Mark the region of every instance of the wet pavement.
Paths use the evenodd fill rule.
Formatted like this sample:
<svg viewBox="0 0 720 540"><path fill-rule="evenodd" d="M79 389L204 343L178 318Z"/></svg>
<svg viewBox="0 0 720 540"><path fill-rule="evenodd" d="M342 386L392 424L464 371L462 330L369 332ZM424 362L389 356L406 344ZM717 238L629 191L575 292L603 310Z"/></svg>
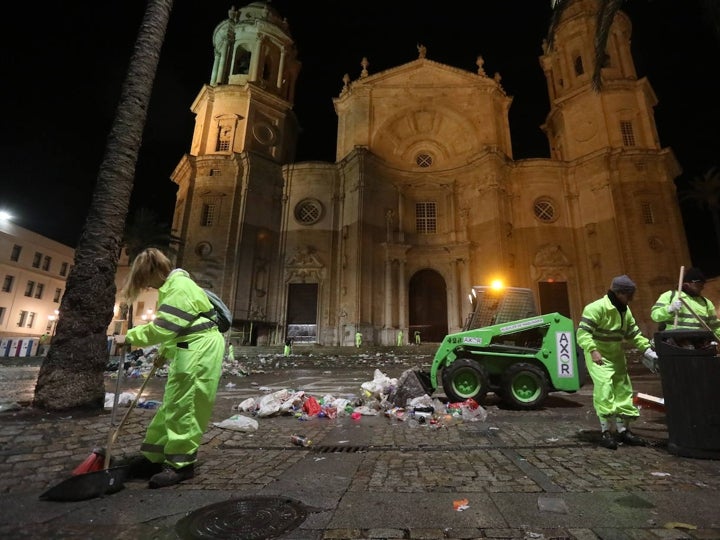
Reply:
<svg viewBox="0 0 720 540"><path fill-rule="evenodd" d="M621 447L615 452L598 447L598 424L591 405L591 385L574 394L554 393L540 411L514 411L503 408L492 395L485 405L488 415L485 421L455 423L448 426L412 425L384 415L301 420L289 415L258 418L258 431L242 432L210 427L204 437L194 478L170 488L149 491L145 481L130 480L118 493L78 502L40 501L38 495L68 477L95 446L104 446L111 426L109 413L79 416L41 413L28 408L0 413L0 538L111 538L249 538L330 539L381 538L427 539L514 538L541 539L720 539L720 461L678 457L668 452L665 414L645 408L632 430L649 441L649 447ZM363 397L360 384L372 380L375 369L396 378L407 368L429 365L433 347L363 350L305 350L287 359L272 350L239 349L237 365L226 365L212 419L216 423L238 413L232 408L248 397L258 397L279 389L303 390L312 396ZM0 402L30 399L39 362L0 362ZM154 410L134 409L113 451L118 456L135 454ZM657 396L661 395L659 378L633 363L634 390ZM161 399L164 379L150 382L149 399ZM314 442L309 448L292 445L290 436L299 432ZM122 380L123 390L137 390L141 379ZM115 379L107 377L107 391L115 390Z"/></svg>

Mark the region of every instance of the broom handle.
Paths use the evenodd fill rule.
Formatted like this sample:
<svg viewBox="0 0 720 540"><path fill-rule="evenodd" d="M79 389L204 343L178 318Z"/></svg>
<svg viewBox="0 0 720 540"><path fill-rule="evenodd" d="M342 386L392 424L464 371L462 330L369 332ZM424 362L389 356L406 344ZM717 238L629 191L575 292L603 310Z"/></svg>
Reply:
<svg viewBox="0 0 720 540"><path fill-rule="evenodd" d="M123 417L120 423L116 429L111 431L108 437L105 453L104 465L104 469L108 468L110 462L111 448L115 442L120 431L126 422L134 408L136 407L140 397L149 381L154 376L157 369L157 367L154 362L152 368L147 377L144 381L132 403Z"/></svg>
<svg viewBox="0 0 720 540"><path fill-rule="evenodd" d="M130 349L130 344L124 344L121 348L121 354L118 363L117 378L111 418L111 425L116 425L116 414L118 406L121 381L124 375L124 367L125 359Z"/></svg>
<svg viewBox="0 0 720 540"><path fill-rule="evenodd" d="M683 282L684 276L684 266L681 266L680 269L677 294L679 300L683 300L680 297L682 289ZM676 311L674 317L674 322L673 326L676 328L678 324L678 317L679 313L680 312Z"/></svg>

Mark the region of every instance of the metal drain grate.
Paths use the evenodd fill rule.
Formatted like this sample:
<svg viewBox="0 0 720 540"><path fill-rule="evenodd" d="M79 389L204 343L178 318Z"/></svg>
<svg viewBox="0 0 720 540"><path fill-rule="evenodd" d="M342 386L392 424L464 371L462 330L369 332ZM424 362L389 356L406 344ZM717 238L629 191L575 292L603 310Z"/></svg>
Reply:
<svg viewBox="0 0 720 540"><path fill-rule="evenodd" d="M177 522L176 531L183 540L241 538L247 540L256 540L277 538L285 533L298 527L307 518L308 508L298 501L286 498L258 496L228 500L201 508L189 514Z"/></svg>
<svg viewBox="0 0 720 540"><path fill-rule="evenodd" d="M314 452L319 453L355 453L367 451L367 447L363 446L314 446Z"/></svg>

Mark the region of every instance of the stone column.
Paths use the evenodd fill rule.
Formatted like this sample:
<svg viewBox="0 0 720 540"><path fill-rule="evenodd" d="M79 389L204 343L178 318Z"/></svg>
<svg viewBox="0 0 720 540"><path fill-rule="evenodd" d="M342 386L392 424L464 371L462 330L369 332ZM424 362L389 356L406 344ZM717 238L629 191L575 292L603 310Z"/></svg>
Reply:
<svg viewBox="0 0 720 540"><path fill-rule="evenodd" d="M398 328L403 329L407 328L407 322L406 315L407 317L406 297L405 274L405 263L404 259L398 259L398 266L397 288L398 298Z"/></svg>

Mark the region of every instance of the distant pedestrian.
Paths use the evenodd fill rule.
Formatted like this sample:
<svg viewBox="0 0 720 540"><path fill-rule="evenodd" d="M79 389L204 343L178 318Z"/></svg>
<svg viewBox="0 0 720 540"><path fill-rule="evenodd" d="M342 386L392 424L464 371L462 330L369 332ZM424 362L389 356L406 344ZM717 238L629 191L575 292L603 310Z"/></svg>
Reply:
<svg viewBox="0 0 720 540"><path fill-rule="evenodd" d="M361 347L362 343L362 333L358 331L355 334L355 344L356 348L357 348Z"/></svg>
<svg viewBox="0 0 720 540"><path fill-rule="evenodd" d="M399 330L397 334L397 346L402 346L404 342L403 337L403 331L401 330Z"/></svg>
<svg viewBox="0 0 720 540"><path fill-rule="evenodd" d="M285 339L284 346L284 356L287 357L291 355L292 353L292 347L293 339L289 337Z"/></svg>
<svg viewBox="0 0 720 540"><path fill-rule="evenodd" d="M651 347L649 340L642 335L628 306L634 295L636 288L635 284L626 274L613 279L609 290L605 296L585 306L577 331L577 343L584 351L587 368L593 381L593 405L599 419L602 433L600 445L609 449L617 449L619 442L631 445L644 445L645 441L628 430L630 422L639 417L639 412L633 403L633 390L628 371L623 345L624 340L631 341L638 349L643 351L646 358L655 360L658 356ZM616 425L617 437L611 432L612 424Z"/></svg>
<svg viewBox="0 0 720 540"><path fill-rule="evenodd" d="M420 331L416 330L415 332L414 330L414 338L415 344L419 346L421 343L421 336Z"/></svg>
<svg viewBox="0 0 720 540"><path fill-rule="evenodd" d="M232 361L235 359L234 353L234 349L233 344L229 341L227 348L227 360Z"/></svg>
<svg viewBox="0 0 720 540"><path fill-rule="evenodd" d="M38 346L38 356L46 356L49 348L48 343L50 338L48 333L46 332L39 337Z"/></svg>

